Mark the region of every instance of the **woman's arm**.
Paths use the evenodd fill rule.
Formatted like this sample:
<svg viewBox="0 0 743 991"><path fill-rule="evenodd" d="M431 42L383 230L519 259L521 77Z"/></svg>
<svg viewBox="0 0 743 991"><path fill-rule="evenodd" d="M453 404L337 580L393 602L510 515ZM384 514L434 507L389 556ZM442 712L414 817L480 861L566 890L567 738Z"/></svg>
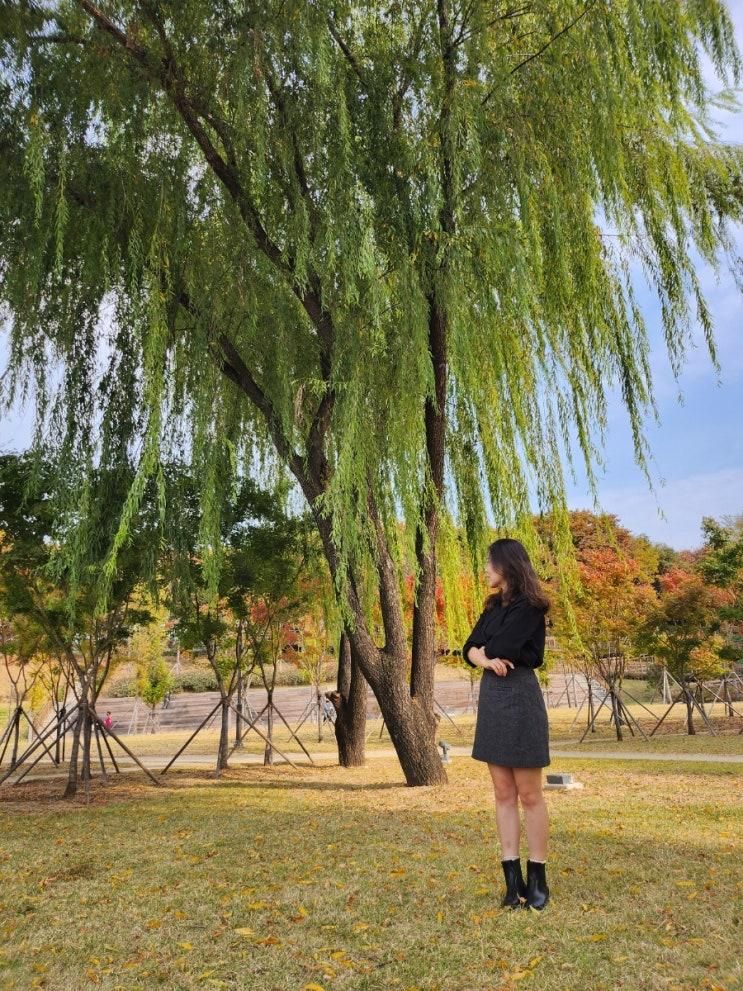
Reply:
<svg viewBox="0 0 743 991"><path fill-rule="evenodd" d="M468 656L469 649L474 646L481 646L484 639L480 633L484 614L481 614L476 623L475 626L467 639L462 649L462 655L467 664L475 668L481 666L470 660Z"/></svg>
<svg viewBox="0 0 743 991"><path fill-rule="evenodd" d="M514 604L501 625L484 644L484 653L487 658L503 658L517 661L525 643L537 633L545 620L543 611L526 600L522 600Z"/></svg>
<svg viewBox="0 0 743 991"><path fill-rule="evenodd" d="M482 652L482 647L474 644L470 644L466 646L467 653L474 648L475 658L476 656L477 661L470 660L468 653L464 654L465 659L468 664L473 667L483 667L482 660L484 660L484 655Z"/></svg>
<svg viewBox="0 0 743 991"><path fill-rule="evenodd" d="M469 659L468 654L469 650L476 645L468 638L462 650L462 655L467 664L472 667L479 667L479 665Z"/></svg>

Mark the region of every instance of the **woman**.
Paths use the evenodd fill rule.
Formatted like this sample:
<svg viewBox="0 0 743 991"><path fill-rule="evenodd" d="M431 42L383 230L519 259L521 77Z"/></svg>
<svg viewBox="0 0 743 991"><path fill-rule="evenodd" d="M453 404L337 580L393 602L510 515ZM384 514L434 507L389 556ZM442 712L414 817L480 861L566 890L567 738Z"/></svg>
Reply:
<svg viewBox="0 0 743 991"><path fill-rule="evenodd" d="M535 669L543 664L546 630L545 615L550 605L523 545L518 540L502 538L489 545L485 573L489 588L499 589L488 597L481 615L463 647L464 660L473 667L483 667L472 758L487 762L494 786L497 823L506 888L501 907L519 908L523 897L527 907L542 911L549 898L546 874L548 827L547 809L542 790L542 768L550 764L547 712ZM519 855L520 826L519 799L523 808L529 853L526 882L524 882Z"/></svg>

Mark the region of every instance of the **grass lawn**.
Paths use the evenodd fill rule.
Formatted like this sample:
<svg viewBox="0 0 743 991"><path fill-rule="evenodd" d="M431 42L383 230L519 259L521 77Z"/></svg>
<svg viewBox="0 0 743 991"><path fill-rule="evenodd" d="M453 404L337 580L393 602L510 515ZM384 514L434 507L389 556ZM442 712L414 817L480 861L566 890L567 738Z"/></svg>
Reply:
<svg viewBox="0 0 743 991"><path fill-rule="evenodd" d="M722 755L728 754L743 755L743 735L736 733L713 736L700 732L694 737L682 733L654 736L646 742L639 737L633 738L626 736L623 742L619 743L614 739L603 738L593 741L587 740L579 747L589 753L595 751L611 751L628 750L633 752L662 753L688 753ZM575 749L575 745L569 741L554 741L555 748L562 746L566 749Z"/></svg>
<svg viewBox="0 0 743 991"><path fill-rule="evenodd" d="M553 900L544 913L499 910L502 881L490 783L485 765L460 756L448 766L448 787L407 789L396 759L377 758L363 767L239 767L215 781L205 772L175 771L159 789L131 774L68 805L59 799L59 781L0 788L0 989L243 989L253 991L339 990L484 991L488 989L691 991L743 988L742 766L728 764L559 760L560 769L573 771L586 787L581 791L547 793L551 821L550 880Z"/></svg>

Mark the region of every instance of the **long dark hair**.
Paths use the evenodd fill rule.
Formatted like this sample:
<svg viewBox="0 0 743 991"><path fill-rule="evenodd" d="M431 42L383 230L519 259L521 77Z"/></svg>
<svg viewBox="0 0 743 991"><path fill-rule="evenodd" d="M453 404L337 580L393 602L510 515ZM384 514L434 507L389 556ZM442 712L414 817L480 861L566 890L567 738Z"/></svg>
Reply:
<svg viewBox="0 0 743 991"><path fill-rule="evenodd" d="M510 538L500 538L488 546L488 556L493 566L503 574L508 586L509 600L522 592L531 604L546 612L551 608L551 601L541 588L540 581L535 571L525 548L520 541ZM489 594L485 601L483 609L489 609L502 602L502 592Z"/></svg>

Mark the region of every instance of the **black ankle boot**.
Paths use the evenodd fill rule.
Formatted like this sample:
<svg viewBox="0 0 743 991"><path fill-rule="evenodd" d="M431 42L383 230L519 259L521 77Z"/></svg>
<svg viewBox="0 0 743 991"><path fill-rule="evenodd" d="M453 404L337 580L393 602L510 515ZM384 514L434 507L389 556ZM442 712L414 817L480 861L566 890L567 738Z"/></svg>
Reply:
<svg viewBox="0 0 743 991"><path fill-rule="evenodd" d="M549 890L546 879L546 864L527 860L526 903L526 907L541 910L545 907L549 899Z"/></svg>
<svg viewBox="0 0 743 991"><path fill-rule="evenodd" d="M501 860L505 878L507 890L501 902L501 907L508 907L512 909L521 908L521 898L526 897L527 891L527 887L522 874L521 860L517 859Z"/></svg>

